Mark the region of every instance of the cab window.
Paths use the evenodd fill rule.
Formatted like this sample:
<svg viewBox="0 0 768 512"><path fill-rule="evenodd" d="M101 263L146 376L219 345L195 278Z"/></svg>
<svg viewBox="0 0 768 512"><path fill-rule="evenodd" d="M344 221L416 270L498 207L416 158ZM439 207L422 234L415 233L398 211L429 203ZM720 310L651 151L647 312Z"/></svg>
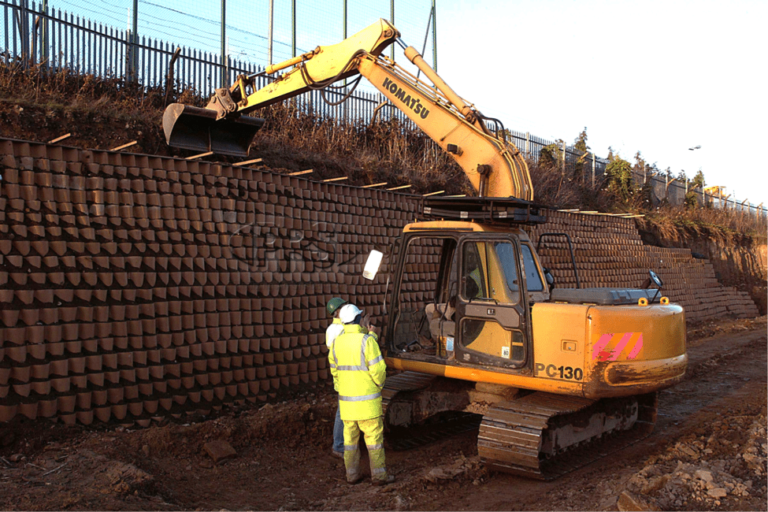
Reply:
<svg viewBox="0 0 768 512"><path fill-rule="evenodd" d="M530 246L524 244L522 245L523 267L525 273L527 290L530 292L541 291L544 289L540 274L531 250Z"/></svg>
<svg viewBox="0 0 768 512"><path fill-rule="evenodd" d="M507 289L511 295L517 296L517 292L519 292L519 283L517 271L517 261L514 248L510 242L497 242L493 245L504 273Z"/></svg>
<svg viewBox="0 0 768 512"><path fill-rule="evenodd" d="M486 242L468 242L463 244L461 289L463 298L468 301L477 300L491 300L505 304L516 304L520 300L516 250L511 242L505 241L490 241Z"/></svg>

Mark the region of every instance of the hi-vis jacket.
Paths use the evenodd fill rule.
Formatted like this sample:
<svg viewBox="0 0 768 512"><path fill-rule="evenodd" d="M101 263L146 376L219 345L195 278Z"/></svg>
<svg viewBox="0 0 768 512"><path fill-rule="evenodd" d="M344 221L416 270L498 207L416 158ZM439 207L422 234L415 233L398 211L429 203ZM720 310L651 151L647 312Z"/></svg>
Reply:
<svg viewBox="0 0 768 512"><path fill-rule="evenodd" d="M382 415L381 393L386 377L386 365L378 345L377 336L373 333L367 333L361 325L347 324L344 328L344 333L338 336L332 346L329 355L330 368L334 381L334 386L339 394L339 404L341 420L354 421L378 418Z"/></svg>

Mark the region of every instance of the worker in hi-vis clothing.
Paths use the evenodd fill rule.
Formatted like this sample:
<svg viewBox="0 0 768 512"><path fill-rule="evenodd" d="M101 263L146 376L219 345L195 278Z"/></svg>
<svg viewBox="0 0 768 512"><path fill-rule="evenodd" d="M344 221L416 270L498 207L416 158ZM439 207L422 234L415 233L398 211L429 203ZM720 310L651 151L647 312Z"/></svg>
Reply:
<svg viewBox="0 0 768 512"><path fill-rule="evenodd" d="M393 476L387 476L383 443L384 433L381 391L384 385L386 376L386 365L378 345L378 337L373 328L362 326L362 311L354 305L348 304L341 308L339 316L344 326L344 333L337 337L329 353L330 368L339 397L340 414L344 424L344 456L347 482L356 483L361 480L359 444L360 433L362 430L369 455L373 485L381 485L394 481Z"/></svg>
<svg viewBox="0 0 768 512"><path fill-rule="evenodd" d="M348 302L340 297L334 297L327 302L326 308L327 314L333 318L332 322L326 330L325 340L329 353L336 338L339 334L343 333L344 329L343 324L339 318L340 308ZM339 408L337 406L333 430L333 440L332 453L336 456L343 458L344 450L344 442L343 433L344 429L340 414Z"/></svg>

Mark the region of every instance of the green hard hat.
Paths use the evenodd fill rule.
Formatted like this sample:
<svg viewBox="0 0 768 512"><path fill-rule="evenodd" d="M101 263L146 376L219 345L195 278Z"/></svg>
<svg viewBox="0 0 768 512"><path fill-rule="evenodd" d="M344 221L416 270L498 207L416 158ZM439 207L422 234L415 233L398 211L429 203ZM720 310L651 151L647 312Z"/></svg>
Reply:
<svg viewBox="0 0 768 512"><path fill-rule="evenodd" d="M343 305L347 304L347 301L339 297L335 297L327 302L326 309L329 316L333 316L336 311Z"/></svg>

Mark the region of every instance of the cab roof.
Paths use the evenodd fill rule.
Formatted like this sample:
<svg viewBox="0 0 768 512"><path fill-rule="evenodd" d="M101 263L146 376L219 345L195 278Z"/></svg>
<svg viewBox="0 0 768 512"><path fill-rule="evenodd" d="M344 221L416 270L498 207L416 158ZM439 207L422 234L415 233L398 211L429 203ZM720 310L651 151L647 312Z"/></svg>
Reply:
<svg viewBox="0 0 768 512"><path fill-rule="evenodd" d="M436 234L443 232L471 232L478 233L513 234L524 240L529 240L527 233L519 226L515 225L511 226L507 226L466 221L437 220L435 221L417 221L406 225L403 229L404 233L422 232Z"/></svg>

